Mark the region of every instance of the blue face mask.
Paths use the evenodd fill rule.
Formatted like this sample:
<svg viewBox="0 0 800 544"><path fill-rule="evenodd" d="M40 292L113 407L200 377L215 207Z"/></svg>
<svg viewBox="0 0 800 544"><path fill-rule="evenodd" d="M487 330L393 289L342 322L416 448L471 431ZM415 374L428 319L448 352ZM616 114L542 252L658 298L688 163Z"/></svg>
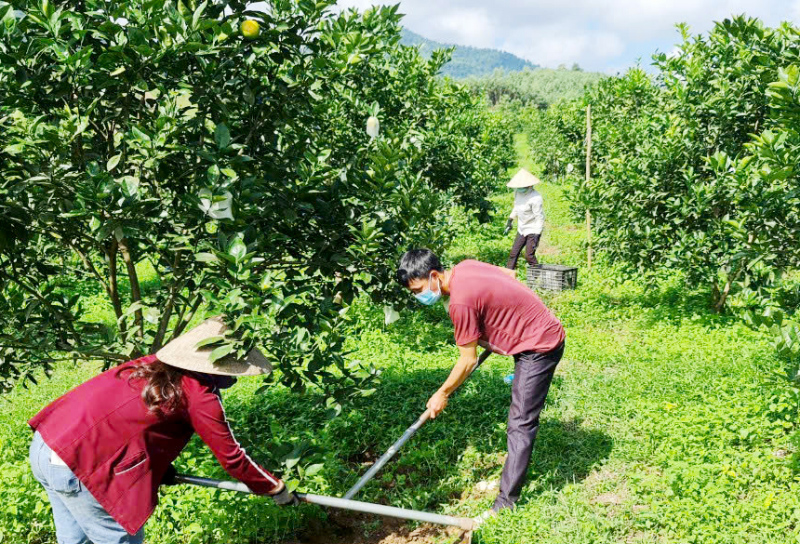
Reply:
<svg viewBox="0 0 800 544"><path fill-rule="evenodd" d="M439 301L442 295L441 290L441 284L439 287L439 293L434 293L430 288L430 277L429 280L429 288L422 292L414 295L418 301L423 304L429 306L434 304Z"/></svg>
<svg viewBox="0 0 800 544"><path fill-rule="evenodd" d="M517 188L516 191L517 194L524 194L528 192L529 188Z"/></svg>

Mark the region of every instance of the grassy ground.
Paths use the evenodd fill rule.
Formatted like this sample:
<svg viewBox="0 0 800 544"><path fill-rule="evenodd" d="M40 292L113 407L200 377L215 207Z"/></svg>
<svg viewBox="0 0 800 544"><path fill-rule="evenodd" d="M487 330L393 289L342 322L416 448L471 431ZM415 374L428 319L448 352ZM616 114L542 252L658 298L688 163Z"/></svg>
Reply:
<svg viewBox="0 0 800 544"><path fill-rule="evenodd" d="M602 263L590 274L582 267L577 291L543 297L567 327L567 350L548 399L526 488L518 508L487 524L473 539L480 543L771 543L799 541L800 483L792 467L793 450L785 437L785 409L770 400L773 389L765 378L778 364L766 339L727 318L709 313L702 298L687 292L677 280L647 291L640 283L618 281L619 272ZM245 380L224 399L239 439L257 458L284 444L304 444L301 466L323 464L313 476L305 475L303 485L316 492L341 495L423 410L425 401L446 376L456 357L451 325L441 306L407 314L399 322L385 328L381 309L357 307L352 339L353 356L382 368L382 381L375 395L351 405L338 418L328 419L324 402L315 395L294 396L279 388L254 397L259 380ZM476 515L491 504L495 492L480 489L499 478L505 451L505 422L511 389L501 379L512 370L512 360L494 355L454 398L442 416L424 428L361 494L359 499L460 515ZM365 518L326 514L312 506L281 513L263 500L198 489L168 490L148 528L151 542L262 542L278 540L312 542L453 542L453 536L440 531L422 531ZM7 542L53 542L47 508L25 465L26 419L52 398L95 373L95 366L60 367L53 379L32 390L15 390L0 415L0 529ZM548 220L540 255L546 263L583 264L583 227L572 223L560 186L543 185ZM448 257L453 263L469 257L502 264L512 241L501 234L512 195L501 192L494 200L501 212L490 226L471 224ZM206 449L195 440L179 462L180 469L215 477L224 476Z"/></svg>

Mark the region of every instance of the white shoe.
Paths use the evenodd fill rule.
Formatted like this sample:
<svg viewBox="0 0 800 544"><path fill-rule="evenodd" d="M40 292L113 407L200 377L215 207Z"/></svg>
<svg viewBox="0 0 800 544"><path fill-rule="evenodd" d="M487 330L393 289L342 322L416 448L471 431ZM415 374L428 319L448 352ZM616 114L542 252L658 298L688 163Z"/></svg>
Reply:
<svg viewBox="0 0 800 544"><path fill-rule="evenodd" d="M486 492L495 490L499 488L499 481L488 481L484 480L477 483L475 489L479 492Z"/></svg>
<svg viewBox="0 0 800 544"><path fill-rule="evenodd" d="M477 529L485 523L491 519L497 517L498 513L490 508L482 513L478 516L473 518L473 530Z"/></svg>

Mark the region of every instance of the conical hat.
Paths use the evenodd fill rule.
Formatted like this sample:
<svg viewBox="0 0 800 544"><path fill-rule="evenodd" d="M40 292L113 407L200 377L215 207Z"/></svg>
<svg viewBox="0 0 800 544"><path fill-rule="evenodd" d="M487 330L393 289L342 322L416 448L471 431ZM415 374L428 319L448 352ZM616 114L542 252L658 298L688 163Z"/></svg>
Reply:
<svg viewBox="0 0 800 544"><path fill-rule="evenodd" d="M507 185L508 188L524 188L533 186L542 182L540 179L523 168L517 173Z"/></svg>
<svg viewBox="0 0 800 544"><path fill-rule="evenodd" d="M214 347L210 346L197 348L197 344L202 341L217 336L222 336L228 328L221 315L207 320L168 343L155 354L158 360L171 366L191 371L217 375L240 376L250 376L270 373L273 369L264 355L256 349L252 349L243 360L232 357L225 357L212 363L209 358L210 354Z"/></svg>

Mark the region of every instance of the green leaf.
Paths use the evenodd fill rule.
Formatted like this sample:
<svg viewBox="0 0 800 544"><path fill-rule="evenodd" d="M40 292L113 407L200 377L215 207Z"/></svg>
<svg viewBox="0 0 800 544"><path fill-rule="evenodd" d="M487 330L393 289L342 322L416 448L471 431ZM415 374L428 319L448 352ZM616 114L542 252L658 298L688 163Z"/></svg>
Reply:
<svg viewBox="0 0 800 544"><path fill-rule="evenodd" d="M198 349L200 349L211 345L220 343L226 340L226 336L214 336L201 340L194 346Z"/></svg>
<svg viewBox="0 0 800 544"><path fill-rule="evenodd" d="M229 355L236 348L231 344L227 344L216 348L211 352L209 356L209 360L213 363Z"/></svg>
<svg viewBox="0 0 800 544"><path fill-rule="evenodd" d="M119 162L122 156L121 154L117 154L109 159L107 162L106 168L108 172L112 172L115 169Z"/></svg>
<svg viewBox="0 0 800 544"><path fill-rule="evenodd" d="M142 143L147 143L148 145L151 141L151 138L141 130L137 127L135 125L132 129L132 133L135 139L136 139Z"/></svg>
<svg viewBox="0 0 800 544"><path fill-rule="evenodd" d="M157 308L150 307L146 311L143 316L146 321L152 324L158 324L161 313Z"/></svg>
<svg viewBox="0 0 800 544"><path fill-rule="evenodd" d="M319 464L315 464L311 465L305 469L305 474L308 478L308 476L312 476L320 472L324 467L324 463L317 463Z"/></svg>
<svg viewBox="0 0 800 544"><path fill-rule="evenodd" d="M208 181L212 184L216 184L220 177L220 168L215 164L209 167L207 171L207 177Z"/></svg>
<svg viewBox="0 0 800 544"><path fill-rule="evenodd" d="M222 150L226 148L230 145L231 139L230 132L225 124L217 124L215 131L215 141L217 145L218 149Z"/></svg>
<svg viewBox="0 0 800 544"><path fill-rule="evenodd" d="M134 176L125 176L122 180L123 187L123 191L127 196L132 197L137 196L140 182L139 178Z"/></svg>
<svg viewBox="0 0 800 544"><path fill-rule="evenodd" d="M195 259L199 262L218 262L219 260L215 254L205 252L207 253L199 253L195 255Z"/></svg>
<svg viewBox="0 0 800 544"><path fill-rule="evenodd" d="M229 255L234 258L235 262L238 263L244 258L247 253L247 246L242 240L237 238L230 246L228 252Z"/></svg>
<svg viewBox="0 0 800 544"><path fill-rule="evenodd" d="M131 304L123 313L123 317L129 316L138 311L143 309L144 305L140 300Z"/></svg>
<svg viewBox="0 0 800 544"><path fill-rule="evenodd" d="M198 29L198 25L199 21L203 14L208 4L207 0L201 4L194 12L192 17L191 28L193 31Z"/></svg>

